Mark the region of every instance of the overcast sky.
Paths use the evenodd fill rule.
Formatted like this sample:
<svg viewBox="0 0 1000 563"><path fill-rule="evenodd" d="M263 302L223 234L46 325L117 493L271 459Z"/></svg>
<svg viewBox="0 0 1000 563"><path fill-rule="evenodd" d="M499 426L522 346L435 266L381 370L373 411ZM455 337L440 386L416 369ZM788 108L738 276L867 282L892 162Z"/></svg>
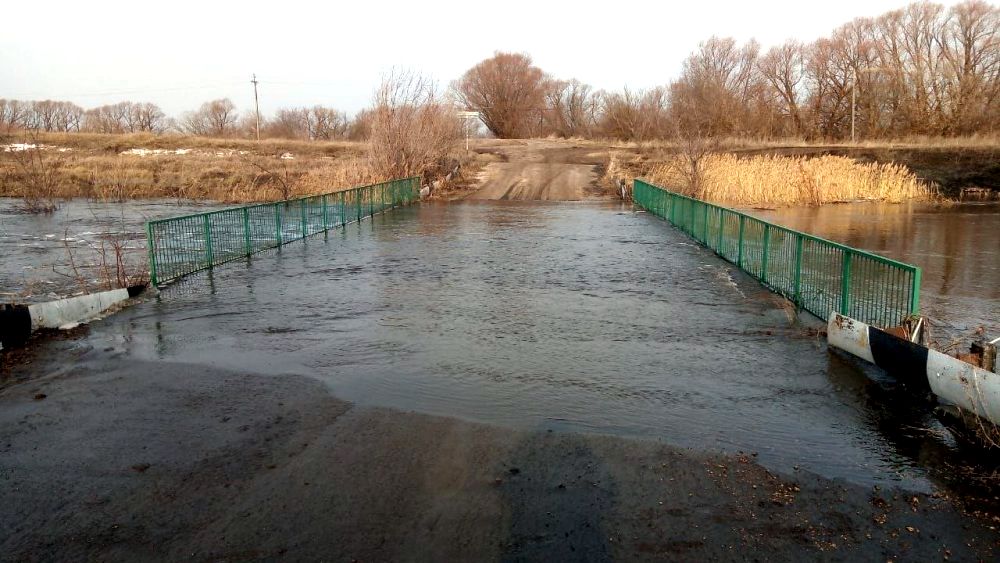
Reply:
<svg viewBox="0 0 1000 563"><path fill-rule="evenodd" d="M544 71L560 78L577 78L599 89L644 88L666 83L679 72L683 59L703 40L713 35L759 40L765 48L789 38L812 40L857 16L873 16L904 6L904 0L842 0L830 2L787 0L767 2L688 0L682 2L617 0L598 2L552 2L541 0L382 2L367 0L317 3L289 0L261 3L172 0L164 2L57 1L5 2L0 29L0 98L69 100L86 107L125 100L154 102L174 117L212 98L230 97L240 109L253 107L252 72L260 79L261 111L269 114L278 107L323 104L353 113L367 104L382 75L396 68L419 71L444 86L496 50L527 52Z"/></svg>

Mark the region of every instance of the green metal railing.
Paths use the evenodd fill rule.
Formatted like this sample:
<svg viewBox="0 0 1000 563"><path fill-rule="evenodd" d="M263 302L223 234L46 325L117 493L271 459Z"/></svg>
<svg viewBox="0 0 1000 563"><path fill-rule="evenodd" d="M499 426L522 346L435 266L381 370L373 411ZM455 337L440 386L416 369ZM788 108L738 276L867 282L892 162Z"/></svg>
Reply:
<svg viewBox="0 0 1000 563"><path fill-rule="evenodd" d="M637 205L669 222L767 286L825 321L831 312L835 311L874 326L889 327L899 325L903 320L919 311L920 268L780 226L734 210L677 194L636 178L632 196Z"/></svg>
<svg viewBox="0 0 1000 563"><path fill-rule="evenodd" d="M146 225L151 280L154 285L159 285L186 275L293 241L372 216L376 213L410 203L419 198L419 177L411 177L332 193L150 221Z"/></svg>

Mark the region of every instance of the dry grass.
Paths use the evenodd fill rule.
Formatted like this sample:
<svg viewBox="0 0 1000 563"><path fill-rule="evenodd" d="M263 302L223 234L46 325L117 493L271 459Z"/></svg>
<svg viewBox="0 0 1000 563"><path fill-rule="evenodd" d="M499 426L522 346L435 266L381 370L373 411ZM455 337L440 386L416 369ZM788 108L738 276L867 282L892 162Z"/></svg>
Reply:
<svg viewBox="0 0 1000 563"><path fill-rule="evenodd" d="M368 142L272 140L257 142L243 139L143 134L40 133L30 138L14 136L0 139L0 143L38 142L46 147L40 153L52 170L45 189L33 190L49 201L72 196L108 200L161 197L203 199L225 202L255 202L325 192L386 179L388 170L419 170L430 185L462 164L462 175L469 178L479 159L467 156L449 126L436 112L414 107L426 98L406 99L387 99L375 156ZM911 138L854 144L814 144L801 139L723 139L712 142L718 155L698 165L706 167L708 196L735 205L770 206L862 199L893 201L928 195L928 186L919 186L901 163L955 197L967 186L991 185L981 178L992 177L988 167L1000 150L1000 138L993 136L949 138ZM682 143L662 141L638 143L574 138L564 141L569 146L588 147L613 153L605 169L605 185L615 191L636 177L646 177L682 188L686 183L668 170L684 152ZM31 197L32 167L18 164L14 154L0 150L0 196ZM477 148L524 141L484 140L477 141ZM816 157L824 151L860 159ZM161 152L144 156L128 153L134 148ZM442 195L449 191L449 182L439 182ZM722 155L730 152L746 156L740 160ZM756 153L771 160L757 161L748 156ZM887 163L883 165L862 164L860 160ZM730 165L713 164L719 157ZM785 158L765 157L773 152ZM400 140L401 132L412 140Z"/></svg>
<svg viewBox="0 0 1000 563"><path fill-rule="evenodd" d="M713 140L720 151L748 151L782 148L816 148L917 149L1000 149L1000 135L994 134L975 135L950 137L934 136L920 136L916 135L890 139L861 140L856 142L837 140L810 140L799 137L771 138L737 137L724 137ZM677 140L663 139L642 141L607 140L606 143L622 149L637 149L645 151L661 150L668 152L676 152L678 145Z"/></svg>
<svg viewBox="0 0 1000 563"><path fill-rule="evenodd" d="M171 150L178 149L196 149L204 152L217 151L244 151L263 154L279 154L290 152L296 155L337 157L347 153L356 153L364 147L362 143L351 141L316 141L277 139L265 139L258 142L249 139L208 137L179 134L164 134L158 135L150 133L120 134L78 133L53 133L39 132L33 133L32 140L36 139L45 145L68 148L74 151L97 152L116 154L132 148L161 149ZM11 142L20 142L16 135Z"/></svg>
<svg viewBox="0 0 1000 563"><path fill-rule="evenodd" d="M223 202L257 202L334 191L377 181L366 157L367 148L365 144L341 142L264 141L258 144L249 141L180 136L65 134L47 134L36 140L44 147L37 153L51 160L58 159L58 166L52 167L46 193L51 198L83 197L116 201L141 198L207 199ZM0 151L0 195L30 199L37 190L30 170L19 163L27 152ZM131 149L142 149L161 152L133 154Z"/></svg>
<svg viewBox="0 0 1000 563"><path fill-rule="evenodd" d="M823 156L816 158L773 156L740 157L732 154L711 154L702 159L700 185L697 190L692 190L682 157L678 156L653 167L645 176L653 183L714 202L739 206L777 206L827 203L865 200L892 202L932 198L933 191L904 166L892 163L863 163L849 158L834 156Z"/></svg>

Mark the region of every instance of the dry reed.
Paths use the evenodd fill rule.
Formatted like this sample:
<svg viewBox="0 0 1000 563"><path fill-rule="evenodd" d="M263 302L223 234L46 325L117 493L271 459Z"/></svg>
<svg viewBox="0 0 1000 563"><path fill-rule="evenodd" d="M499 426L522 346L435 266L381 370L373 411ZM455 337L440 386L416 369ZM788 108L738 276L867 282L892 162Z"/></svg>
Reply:
<svg viewBox="0 0 1000 563"><path fill-rule="evenodd" d="M931 187L920 181L907 167L893 163L864 163L846 157L826 156L815 158L775 156L762 155L742 158L732 154L711 154L703 158L699 190L693 194L688 176L683 170L684 164L679 156L653 167L646 176L653 183L714 202L739 206L775 206L830 203L865 200L897 203L913 199L926 199L932 196Z"/></svg>

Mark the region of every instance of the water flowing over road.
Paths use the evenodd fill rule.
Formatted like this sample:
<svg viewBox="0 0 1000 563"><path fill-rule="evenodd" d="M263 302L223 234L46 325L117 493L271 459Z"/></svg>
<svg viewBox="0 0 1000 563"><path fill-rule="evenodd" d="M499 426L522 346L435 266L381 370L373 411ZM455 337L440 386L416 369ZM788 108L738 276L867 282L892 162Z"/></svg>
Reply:
<svg viewBox="0 0 1000 563"><path fill-rule="evenodd" d="M160 297L95 326L90 337L93 347L122 347L130 358L202 364L255 373L307 375L325 382L336 396L362 404L412 410L507 426L591 431L660 439L682 446L732 452L753 451L775 469L799 466L826 476L869 482L900 482L926 490L926 465L908 454L924 428L940 429L925 414L891 412L864 374L841 358L828 354L816 320L806 314L798 322L780 299L655 217L615 204L461 203L407 208L292 246L190 278L163 291ZM907 418L912 432L889 428Z"/></svg>

